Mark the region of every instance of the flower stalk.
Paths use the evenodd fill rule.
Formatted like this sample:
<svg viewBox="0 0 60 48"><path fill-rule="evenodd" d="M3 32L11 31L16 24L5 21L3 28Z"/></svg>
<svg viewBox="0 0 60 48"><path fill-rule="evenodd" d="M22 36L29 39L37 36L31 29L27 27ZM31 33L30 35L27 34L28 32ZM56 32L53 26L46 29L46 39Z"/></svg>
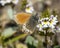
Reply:
<svg viewBox="0 0 60 48"><path fill-rule="evenodd" d="M46 48L48 48L47 45L48 41L47 40L47 33L48 33L46 28L45 40Z"/></svg>

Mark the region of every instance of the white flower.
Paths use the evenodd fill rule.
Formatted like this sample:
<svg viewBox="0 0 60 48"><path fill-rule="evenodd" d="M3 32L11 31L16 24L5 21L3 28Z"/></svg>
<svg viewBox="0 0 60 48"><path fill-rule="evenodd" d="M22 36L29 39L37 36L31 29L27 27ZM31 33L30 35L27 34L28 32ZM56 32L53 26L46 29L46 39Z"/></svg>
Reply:
<svg viewBox="0 0 60 48"><path fill-rule="evenodd" d="M12 0L13 5L14 4L16 4L20 1L18 0Z"/></svg>
<svg viewBox="0 0 60 48"><path fill-rule="evenodd" d="M44 30L42 28L41 20L40 23L36 26L39 30L40 31Z"/></svg>
<svg viewBox="0 0 60 48"><path fill-rule="evenodd" d="M7 3L11 3L12 0L6 0Z"/></svg>
<svg viewBox="0 0 60 48"><path fill-rule="evenodd" d="M12 1L13 4L17 4L19 0L1 0L0 2L2 5L3 6L7 3L11 3Z"/></svg>
<svg viewBox="0 0 60 48"><path fill-rule="evenodd" d="M1 0L0 2L2 5L3 6L7 3L11 3L12 0Z"/></svg>
<svg viewBox="0 0 60 48"><path fill-rule="evenodd" d="M53 29L54 28L56 27L52 24L51 23L49 27Z"/></svg>
<svg viewBox="0 0 60 48"><path fill-rule="evenodd" d="M52 14L49 19L47 16L47 18L43 18L38 20L39 24L38 23L37 28L39 28L39 31L43 30L45 28L49 28L54 29L55 28L57 23L58 23L57 16L54 17Z"/></svg>
<svg viewBox="0 0 60 48"><path fill-rule="evenodd" d="M50 21L49 27L51 28L55 28L55 26L53 26L57 24L51 20Z"/></svg>
<svg viewBox="0 0 60 48"><path fill-rule="evenodd" d="M57 14L54 18L54 15L51 15L50 18L50 20L56 21L57 19Z"/></svg>
<svg viewBox="0 0 60 48"><path fill-rule="evenodd" d="M53 17L55 16L51 15L50 20L49 18L50 23L49 27L51 28L55 28L55 25L59 22L57 20L57 16Z"/></svg>
<svg viewBox="0 0 60 48"><path fill-rule="evenodd" d="M6 1L2 0L0 2L3 7L6 3Z"/></svg>
<svg viewBox="0 0 60 48"><path fill-rule="evenodd" d="M29 13L33 13L34 10L32 6L28 6L30 7L26 7L25 12Z"/></svg>
<svg viewBox="0 0 60 48"><path fill-rule="evenodd" d="M41 26L38 25L35 27L39 28Z"/></svg>
<svg viewBox="0 0 60 48"><path fill-rule="evenodd" d="M36 27L40 30L38 31L42 31L43 29L42 28L42 24L38 24Z"/></svg>
<svg viewBox="0 0 60 48"><path fill-rule="evenodd" d="M57 20L57 16L52 19L53 21L53 22L57 23L58 21Z"/></svg>
<svg viewBox="0 0 60 48"><path fill-rule="evenodd" d="M49 26L49 18L43 18L40 20L39 18L39 25L38 23L37 28L39 28L39 31L43 31L44 28L48 28Z"/></svg>
<svg viewBox="0 0 60 48"><path fill-rule="evenodd" d="M49 27L49 22L47 20L46 22L42 22L43 28L45 28Z"/></svg>
<svg viewBox="0 0 60 48"><path fill-rule="evenodd" d="M43 28L45 28L49 27L49 18L43 18L42 21Z"/></svg>
<svg viewBox="0 0 60 48"><path fill-rule="evenodd" d="M34 9L31 2L29 2L26 6L25 12L29 13L33 13Z"/></svg>

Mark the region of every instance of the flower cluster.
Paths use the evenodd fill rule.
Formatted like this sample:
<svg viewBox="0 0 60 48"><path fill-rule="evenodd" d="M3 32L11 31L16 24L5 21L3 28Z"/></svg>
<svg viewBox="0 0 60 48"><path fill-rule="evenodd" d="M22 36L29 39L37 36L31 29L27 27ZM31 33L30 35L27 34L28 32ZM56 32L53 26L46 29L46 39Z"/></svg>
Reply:
<svg viewBox="0 0 60 48"><path fill-rule="evenodd" d="M33 13L34 11L34 9L31 2L29 2L26 6L25 12L29 13Z"/></svg>
<svg viewBox="0 0 60 48"><path fill-rule="evenodd" d="M39 27L39 31L43 30L45 28L49 28L54 29L57 23L58 23L57 16L52 15L48 18L49 17L45 18L40 19L42 20L39 19L38 23L39 22L39 24L37 26L38 29Z"/></svg>
<svg viewBox="0 0 60 48"><path fill-rule="evenodd" d="M3 6L8 3L10 3L17 4L19 0L1 0L0 3L2 6Z"/></svg>

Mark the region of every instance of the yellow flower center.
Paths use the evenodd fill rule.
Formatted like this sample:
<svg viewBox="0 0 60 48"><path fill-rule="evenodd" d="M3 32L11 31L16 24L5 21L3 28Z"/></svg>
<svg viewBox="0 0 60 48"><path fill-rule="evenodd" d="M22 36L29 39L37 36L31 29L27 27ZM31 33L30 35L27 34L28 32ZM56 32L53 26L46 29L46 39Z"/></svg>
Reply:
<svg viewBox="0 0 60 48"><path fill-rule="evenodd" d="M42 24L39 24L40 27L42 27Z"/></svg>
<svg viewBox="0 0 60 48"><path fill-rule="evenodd" d="M48 24L48 22L44 22L44 24Z"/></svg>
<svg viewBox="0 0 60 48"><path fill-rule="evenodd" d="M25 8L28 10L30 10L30 7Z"/></svg>
<svg viewBox="0 0 60 48"><path fill-rule="evenodd" d="M50 25L52 25L53 21L52 19L50 22Z"/></svg>

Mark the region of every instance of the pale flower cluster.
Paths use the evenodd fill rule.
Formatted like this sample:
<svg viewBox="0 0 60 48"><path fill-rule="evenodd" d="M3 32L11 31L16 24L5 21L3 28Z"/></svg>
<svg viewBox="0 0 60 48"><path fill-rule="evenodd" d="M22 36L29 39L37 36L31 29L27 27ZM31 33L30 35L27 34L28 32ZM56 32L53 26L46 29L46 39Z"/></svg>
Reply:
<svg viewBox="0 0 60 48"><path fill-rule="evenodd" d="M2 6L3 6L8 3L12 3L11 2L14 4L17 4L19 0L1 0L0 3Z"/></svg>
<svg viewBox="0 0 60 48"><path fill-rule="evenodd" d="M34 11L34 10L33 6L31 2L30 2L26 5L25 12L28 13L33 13Z"/></svg>
<svg viewBox="0 0 60 48"><path fill-rule="evenodd" d="M39 31L43 30L45 28L49 28L54 29L58 22L57 18L57 14L56 16L52 15L48 18L49 17L45 18L39 19L38 23L39 21L39 24L37 24L37 29L38 27Z"/></svg>

